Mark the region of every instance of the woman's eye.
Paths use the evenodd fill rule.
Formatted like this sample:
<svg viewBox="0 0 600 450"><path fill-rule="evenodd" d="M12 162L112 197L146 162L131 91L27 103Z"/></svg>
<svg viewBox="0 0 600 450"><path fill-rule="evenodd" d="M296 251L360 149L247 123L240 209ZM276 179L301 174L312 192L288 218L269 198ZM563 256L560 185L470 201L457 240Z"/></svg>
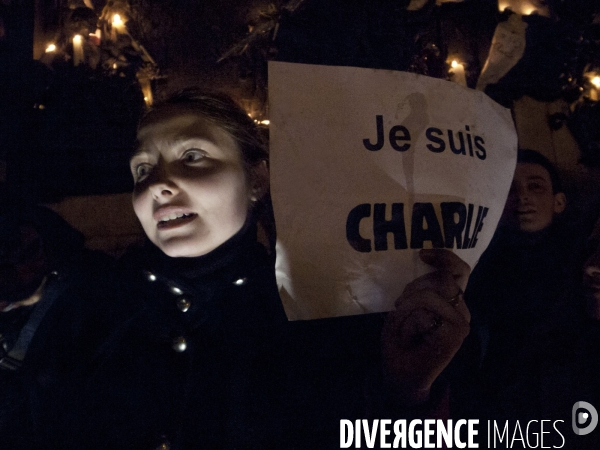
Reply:
<svg viewBox="0 0 600 450"><path fill-rule="evenodd" d="M135 167L136 181L138 182L144 179L150 172L152 168L151 164L144 163L140 164Z"/></svg>
<svg viewBox="0 0 600 450"><path fill-rule="evenodd" d="M206 154L202 151L197 149L191 149L189 150L188 150L184 153L182 158L184 162L191 163L196 162L204 158Z"/></svg>

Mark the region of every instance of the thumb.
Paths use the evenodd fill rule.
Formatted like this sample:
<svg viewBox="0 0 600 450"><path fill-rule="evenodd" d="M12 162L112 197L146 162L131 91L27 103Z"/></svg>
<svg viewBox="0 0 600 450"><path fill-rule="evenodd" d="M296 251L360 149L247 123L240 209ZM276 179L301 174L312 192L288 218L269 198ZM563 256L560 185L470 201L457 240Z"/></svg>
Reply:
<svg viewBox="0 0 600 450"><path fill-rule="evenodd" d="M439 270L443 270L449 272L463 291L465 290L471 270L470 266L454 253L446 249L421 249L419 253L421 260Z"/></svg>

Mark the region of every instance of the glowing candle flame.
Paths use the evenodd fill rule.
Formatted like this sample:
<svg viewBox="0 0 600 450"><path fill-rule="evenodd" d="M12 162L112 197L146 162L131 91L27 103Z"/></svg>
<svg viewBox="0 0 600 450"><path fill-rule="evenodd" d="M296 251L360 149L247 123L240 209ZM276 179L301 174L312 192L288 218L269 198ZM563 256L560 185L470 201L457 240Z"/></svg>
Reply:
<svg viewBox="0 0 600 450"><path fill-rule="evenodd" d="M600 89L600 76L596 76L591 79L591 82L595 87Z"/></svg>
<svg viewBox="0 0 600 450"><path fill-rule="evenodd" d="M119 14L116 14L113 16L112 25L116 27L123 26L124 24Z"/></svg>
<svg viewBox="0 0 600 450"><path fill-rule="evenodd" d="M530 6L524 6L522 9L523 16L524 15L531 15L532 13L536 11L536 10L534 7Z"/></svg>
<svg viewBox="0 0 600 450"><path fill-rule="evenodd" d="M45 52L48 53L56 51L56 47L55 44L51 44L46 48Z"/></svg>
<svg viewBox="0 0 600 450"><path fill-rule="evenodd" d="M460 63L456 60L452 60L450 64L451 66L452 81L453 81L463 86L467 87L464 65Z"/></svg>
<svg viewBox="0 0 600 450"><path fill-rule="evenodd" d="M82 44L82 36L78 34L73 37L73 61L75 66L76 66L82 63L83 61L84 56Z"/></svg>

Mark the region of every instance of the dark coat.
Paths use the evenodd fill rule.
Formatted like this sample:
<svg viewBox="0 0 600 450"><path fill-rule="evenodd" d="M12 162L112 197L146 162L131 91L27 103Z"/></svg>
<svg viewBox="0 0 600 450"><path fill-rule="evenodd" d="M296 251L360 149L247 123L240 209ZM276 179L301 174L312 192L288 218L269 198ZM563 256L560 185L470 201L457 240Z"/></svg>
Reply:
<svg viewBox="0 0 600 450"><path fill-rule="evenodd" d="M100 342L110 317L99 317L93 325L82 319L88 315L90 305L102 302L109 296L114 282L114 273L111 268L113 261L107 256L93 252L82 251L48 277L44 297L34 308L10 311L30 318L28 313L43 305L45 300L51 299L52 303L43 316L30 342L21 368L15 371L0 370L0 448L21 449L37 448L40 425L49 423L56 417L62 417L63 404L61 399L73 389L72 385L63 383L66 374L70 372L89 356L88 349L92 342Z"/></svg>
<svg viewBox="0 0 600 450"><path fill-rule="evenodd" d="M492 395L501 389L506 380L505 370L527 342L532 331L550 317L557 304L564 298L565 290L572 285L573 277L570 239L568 233L557 224L539 232L525 233L499 228L492 242L474 269L467 287L465 298L473 317L471 339L477 339L482 357L480 380L487 395Z"/></svg>
<svg viewBox="0 0 600 450"><path fill-rule="evenodd" d="M518 401L510 392L522 379L537 380L536 365L520 355L531 350L538 339L537 330L546 324L565 300L565 293L574 285L575 269L578 265L573 263L573 237L560 222L551 227L536 233L523 233L501 227L497 231L492 241L471 274L465 295L466 302L472 314L471 332L451 364L451 389L453 417L479 417L483 423L496 417L502 420L524 419L526 415L517 406L509 408L507 398Z"/></svg>
<svg viewBox="0 0 600 450"><path fill-rule="evenodd" d="M600 434L598 429L586 435L576 435L572 430L572 419L573 407L576 402L586 401L600 411L600 385L597 378L600 373L600 322L587 317L583 311L583 300L576 295L569 297L570 302L563 305L541 326L532 334L532 338L520 354L516 355L510 378L511 383L499 398L496 414L503 418L517 418L524 422L528 420L563 420L558 426L563 436L553 433L548 436L544 445L560 447L568 449L589 450L600 448Z"/></svg>
<svg viewBox="0 0 600 450"><path fill-rule="evenodd" d="M55 324L54 346L46 350L47 358L37 358L37 367L31 369L30 395L34 412L33 430L44 448L102 449L291 448L334 448L339 446L339 419L365 418L372 381L377 378L381 315L288 323L278 295L272 259L256 241L252 226L204 257L187 259L167 257L151 245L126 257L109 288L98 289L105 298L92 300L73 310L65 325Z"/></svg>
<svg viewBox="0 0 600 450"><path fill-rule="evenodd" d="M43 386L53 386L79 359L78 351L88 344L83 341L72 340L72 336L80 336L82 323L76 318L85 316L83 312L89 305L104 301L112 284L110 277L113 260L106 255L83 249L84 237L53 211L40 207L20 206L4 210L0 220L0 230L3 255L14 254L8 261L3 260L1 300L14 301L29 297L45 277L43 295L37 303L0 313L0 414L0 449L36 448L35 424L41 412ZM37 236L35 240L22 240L23 225L34 229ZM94 336L94 330L85 324L87 336ZM28 285L18 275L19 271L27 274ZM57 404L52 409L52 414L61 407ZM11 284L20 288L11 289ZM67 354L70 359L62 358Z"/></svg>
<svg viewBox="0 0 600 450"><path fill-rule="evenodd" d="M60 381L60 385L70 384L74 391L58 401L65 407L59 423L51 418L40 418L38 431L57 448L159 448L162 444L175 448L259 448L276 437L272 435L276 399L269 392L279 393L277 334L285 319L275 288L274 275L265 252L245 234L235 238L207 256L180 265L151 247L128 256L123 262L111 296L83 311L82 321L102 329L102 337L83 329L76 339L84 341L89 354L77 360L77 366Z"/></svg>

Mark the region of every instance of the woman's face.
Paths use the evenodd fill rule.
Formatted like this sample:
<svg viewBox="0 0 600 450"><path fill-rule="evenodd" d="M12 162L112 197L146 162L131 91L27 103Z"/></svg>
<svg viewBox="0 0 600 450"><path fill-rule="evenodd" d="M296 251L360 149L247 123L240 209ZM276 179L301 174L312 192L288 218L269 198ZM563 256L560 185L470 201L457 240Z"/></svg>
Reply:
<svg viewBox="0 0 600 450"><path fill-rule="evenodd" d="M226 241L241 229L247 218L252 192L238 145L230 134L184 106L175 106L150 114L138 131L138 150L129 163L134 178L133 205L136 214L149 239L167 255L173 257L189 257L200 256L208 253Z"/></svg>
<svg viewBox="0 0 600 450"><path fill-rule="evenodd" d="M593 252L584 265L583 272L583 282L587 303L588 314L595 319L600 319L600 218L596 223L592 234L589 239L589 244Z"/></svg>

